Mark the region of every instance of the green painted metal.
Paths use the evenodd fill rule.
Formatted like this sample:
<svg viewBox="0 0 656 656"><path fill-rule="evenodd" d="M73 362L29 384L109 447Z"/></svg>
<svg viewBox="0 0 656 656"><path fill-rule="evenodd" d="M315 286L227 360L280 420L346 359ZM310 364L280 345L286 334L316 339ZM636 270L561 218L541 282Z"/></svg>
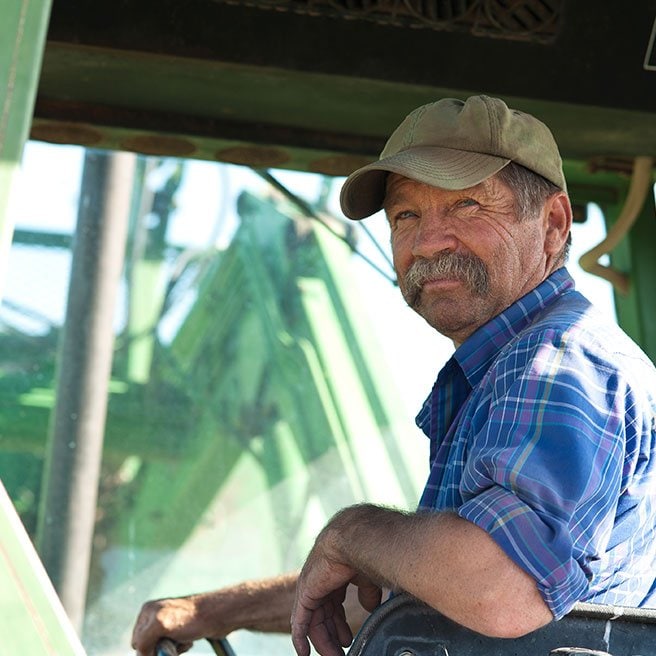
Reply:
<svg viewBox="0 0 656 656"><path fill-rule="evenodd" d="M140 587L144 596L190 591L201 565L189 565L190 551L205 529L216 522L234 527L232 533L213 540L211 551L219 563L229 558L229 567L216 567L213 584L279 572L299 566L320 525L341 507L367 498L409 508L416 504L420 485L410 454L400 450L398 433L405 418L387 383L389 377L361 314L358 300L350 282L352 253L346 244L317 223L245 193L239 199L241 225L227 250L210 256L194 306L166 354L158 354L149 380L182 380L190 397L190 413L194 420L194 435L179 435L180 445L193 439L194 449L175 461L149 461L135 483L129 511L119 515L106 540L115 548L128 543L140 561L115 563L114 586L127 581L132 567L152 574ZM185 575L180 579L170 561L186 556Z"/></svg>
<svg viewBox="0 0 656 656"><path fill-rule="evenodd" d="M359 317L361 307L351 284L352 253L347 245L316 222L295 213L285 202L279 205L243 193L238 205L242 223L227 250L207 252L198 262L200 281L196 301L171 344L157 342L143 383L131 380L129 342L118 349L110 394L94 562L102 576L89 587L90 616L103 618L103 604L116 597L111 614L128 607L120 595L148 596L207 587L192 551L208 526L227 524L233 529L204 552L200 563L210 555L229 560L229 567L218 568L216 581L271 574L299 566L321 524L342 506L368 498L408 507L415 505L420 484L406 455L399 454L395 435L404 419L394 395L386 389L388 378L367 327ZM37 499L48 415L53 406L54 396L54 335L16 341L16 360L0 370L0 472L7 473L13 492L28 489ZM21 510L33 530L34 518L27 498ZM170 563L189 557L183 575ZM2 334L2 348L13 344L11 334ZM42 364L35 372L31 366L36 356ZM33 342L35 353L23 349ZM110 569L100 562L109 557Z"/></svg>
<svg viewBox="0 0 656 656"><path fill-rule="evenodd" d="M630 280L630 288L628 294L615 291L614 296L618 322L629 335L639 344L652 360L656 362L656 328L655 307L653 301L653 282L656 278L656 259L653 254L656 241L656 211L653 191L647 194L643 208L628 233L609 256L613 267L627 274ZM594 172L582 161L566 160L564 167L573 204L583 208L586 203L596 203L603 212L606 225L609 230L622 212L627 197L630 181L631 159L602 163L601 169Z"/></svg>
<svg viewBox="0 0 656 656"><path fill-rule="evenodd" d="M51 4L51 0L0 0L0 15L2 19L0 32L0 299L3 291L4 273L13 232L13 226L8 212L10 193L13 179L20 162L24 144L28 136L36 94Z"/></svg>
<svg viewBox="0 0 656 656"><path fill-rule="evenodd" d="M616 293L615 297L618 320L623 327L642 347L652 360L656 362L656 310L653 287L656 280L656 257L654 257L654 246L656 242L656 209L653 193L649 193L641 211L628 235L612 255L612 265L629 275L630 287L627 295ZM608 221L611 225L622 210L621 204L605 206L604 210Z"/></svg>
<svg viewBox="0 0 656 656"><path fill-rule="evenodd" d="M110 49L55 43L49 45L39 92L52 103L52 108L43 100L33 131L34 138L110 148L241 163L259 167L289 168L346 175L364 161L374 159L399 121L416 106L443 97L463 97L481 90L465 86L433 86L313 72L215 61L210 62L131 51L118 54ZM508 91L502 95L512 106L537 115L551 127L566 158L587 158L601 154L631 156L656 149L656 124L652 112L561 103L546 98L530 99ZM75 96L77 104L64 113L56 103ZM94 114L83 121L79 113L86 110ZM86 84L80 86L79 75L85 75Z"/></svg>
<svg viewBox="0 0 656 656"><path fill-rule="evenodd" d="M648 193L642 210L628 233L609 256L612 266L627 274L630 280L630 288L627 295L615 290L614 295L618 323L643 349L652 360L656 363L656 325L655 306L653 302L653 282L656 278L656 259L653 254L656 241L656 211L653 191ZM631 159L612 163L595 172L591 172L588 165L581 161L566 160L564 166L573 205L583 209L587 203L596 203L602 211L608 230L621 214L628 193L630 180ZM617 170L618 165L623 166L622 170Z"/></svg>
<svg viewBox="0 0 656 656"><path fill-rule="evenodd" d="M517 34L511 27L513 13L529 15L523 2L503 11L505 28L492 35L478 24L475 30L449 29L447 20L442 30L417 29L371 21L381 4L396 14L394 3L278 3L280 11L256 9L263 2L197 0L191 12L174 0L131 2L118 6L111 0L98 0L88 7L72 0L59 0L54 8L40 89L34 138L75 140L88 145L115 145L145 153L217 158L238 157L255 167L312 167L331 150L333 165L341 158L343 173L348 155L376 156L377 145L412 107L440 97L482 92L507 98L517 108L534 111L553 128L566 157L654 152L656 133L654 126L653 72L643 67L655 14L654 0L636 0L622 4L608 0L561 0L549 27L558 34L546 44L532 28ZM348 20L346 13L361 14L360 20ZM280 47L282 34L295 35ZM296 149L316 152L297 157Z"/></svg>
<svg viewBox="0 0 656 656"><path fill-rule="evenodd" d="M67 617L44 569L2 483L0 483L0 631L3 653L27 656L84 656L85 652Z"/></svg>
<svg viewBox="0 0 656 656"><path fill-rule="evenodd" d="M182 391L169 392L160 411L151 416L147 427L133 420L144 410L146 391L141 386L128 387L124 380L115 380L110 383L108 423L105 441L105 451L108 458L117 459L129 456L137 446L140 453L152 458L167 460L179 457L181 452L178 436L189 430L189 400ZM42 454L45 447L49 416L54 404L54 389L41 386L25 376L4 372L0 379L0 443L4 450L20 453ZM155 431L159 437L157 444L151 440L151 431ZM49 363L44 362L46 371ZM184 449L190 448L188 442Z"/></svg>
<svg viewBox="0 0 656 656"><path fill-rule="evenodd" d="M153 333L157 326L157 322L162 309L164 286L164 279L161 261L141 260L132 268L130 289L132 293L130 297L130 343L128 369L128 381L144 384L148 382L152 362L155 339Z"/></svg>
<svg viewBox="0 0 656 656"><path fill-rule="evenodd" d="M135 196L138 200L132 210L132 221L133 225L129 261L126 270L128 280L129 300L127 327L125 338L128 342L127 380L143 384L148 383L156 338L155 333L164 302L166 273L164 263L164 251L167 245L165 237L170 215L175 205L174 198L182 180L183 162L179 160L160 190L152 192L145 183L147 176L155 171L162 164L160 160L140 158L137 173L140 190Z"/></svg>

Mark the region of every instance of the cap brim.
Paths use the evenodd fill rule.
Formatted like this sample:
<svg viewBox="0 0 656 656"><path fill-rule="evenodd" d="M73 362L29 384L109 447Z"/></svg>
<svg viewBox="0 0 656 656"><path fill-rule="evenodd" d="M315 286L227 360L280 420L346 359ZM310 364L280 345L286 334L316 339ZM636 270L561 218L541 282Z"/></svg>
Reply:
<svg viewBox="0 0 656 656"><path fill-rule="evenodd" d="M510 159L489 155L440 147L420 147L399 152L358 169L349 176L343 185L340 196L341 209L346 217L356 220L360 220L382 209L385 192L385 182L388 173L396 173L405 177L433 186L451 190L463 189L474 186L497 172L509 163Z"/></svg>

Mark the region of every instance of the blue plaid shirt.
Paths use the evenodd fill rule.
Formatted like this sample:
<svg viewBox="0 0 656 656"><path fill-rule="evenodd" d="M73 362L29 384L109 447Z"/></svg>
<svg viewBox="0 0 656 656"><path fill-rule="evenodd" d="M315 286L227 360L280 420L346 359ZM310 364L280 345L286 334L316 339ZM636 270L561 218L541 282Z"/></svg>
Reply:
<svg viewBox="0 0 656 656"><path fill-rule="evenodd" d="M416 421L430 439L430 473L420 504L420 509L451 510L487 531L508 556L535 579L541 594L556 618L562 617L577 600L632 606L649 606L656 602L656 376L653 364L619 328L601 317L577 291L567 271L561 268L536 288L478 330L457 349L440 374Z"/></svg>

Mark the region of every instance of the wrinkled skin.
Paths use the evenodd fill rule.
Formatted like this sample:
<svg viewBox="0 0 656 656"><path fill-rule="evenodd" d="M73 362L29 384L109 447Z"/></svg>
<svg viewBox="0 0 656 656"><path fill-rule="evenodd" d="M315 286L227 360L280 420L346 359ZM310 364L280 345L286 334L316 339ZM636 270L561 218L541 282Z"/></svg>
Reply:
<svg viewBox="0 0 656 656"><path fill-rule="evenodd" d="M442 190L393 174L389 178L384 206L391 230L392 253L401 291L408 303L434 328L458 344L541 282L559 265L558 257L565 243L571 222L571 211L566 195L560 191L549 199L539 217L525 220L516 216L514 198L511 189L494 177L471 188L459 191ZM456 272L424 280L419 292L410 284L408 276L416 262L451 255L470 258L485 270L486 284L481 288L474 288L469 280Z"/></svg>

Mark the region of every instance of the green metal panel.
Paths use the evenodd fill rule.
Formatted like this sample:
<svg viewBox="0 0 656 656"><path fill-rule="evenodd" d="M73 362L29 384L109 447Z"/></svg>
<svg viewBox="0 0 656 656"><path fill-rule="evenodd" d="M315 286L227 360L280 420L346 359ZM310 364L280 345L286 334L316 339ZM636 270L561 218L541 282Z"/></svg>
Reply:
<svg viewBox="0 0 656 656"><path fill-rule="evenodd" d="M404 416L397 401L385 397L389 377L371 340L349 273L352 254L345 243L311 220L288 211L289 207L242 194L238 204L241 224L227 250L209 255L195 303L166 352L155 353L149 386L157 381L186 386L194 429L177 437L185 456L167 461L144 458L123 512L116 515L106 538L113 549L132 549L140 562L115 561L111 585L119 591L134 571L147 572L138 585L142 596L183 593L208 584L201 576L204 555L184 577L176 575L176 559L189 558L204 531L217 530L213 523L232 527L231 534L215 533L213 577L226 577L226 582L298 568L318 529L339 508L366 498L412 508L419 497L419 480L407 453L400 453L398 432ZM229 565L218 566L222 558L229 558Z"/></svg>
<svg viewBox="0 0 656 656"><path fill-rule="evenodd" d="M653 193L649 193L643 208L625 239L612 256L613 265L628 275L630 282L629 292L625 296L617 292L615 296L618 320L622 326L640 345L653 361L656 362L656 321L654 299L654 282L656 278L656 259L654 255L654 244L656 244L656 210ZM607 220L614 221L621 210L621 206L610 206L605 209Z"/></svg>
<svg viewBox="0 0 656 656"><path fill-rule="evenodd" d="M0 103L0 268L0 298L4 281L4 269L14 229L7 214L12 180L21 158L23 147L29 133L50 9L51 0L0 0L0 15L2 19L0 27Z"/></svg>
<svg viewBox="0 0 656 656"><path fill-rule="evenodd" d="M389 131L416 105L445 96L482 92L507 98L515 108L534 111L553 129L564 156L587 158L593 155L633 155L655 151L653 71L643 67L655 14L654 0L558 0L525 2L333 2L238 0L194 0L192 9L177 0L143 0L135 2L60 0L54 4L33 133L33 138L250 164L255 167L297 167L312 171L348 173L354 157L376 157ZM405 25L400 17L428 12L432 20L449 8L438 30ZM523 22L531 15L547 21L558 37L546 42ZM473 30L452 23L466 6L469 19L486 9ZM499 10L495 33L483 26Z"/></svg>
<svg viewBox="0 0 656 656"><path fill-rule="evenodd" d="M656 241L656 210L653 191L647 194L643 207L631 228L610 255L611 265L628 276L630 283L628 294L615 291L615 301L618 323L636 341L652 360L656 363L656 318L653 297L653 288L656 277L656 259L653 254ZM565 160L564 168L573 205L584 208L587 203L596 203L603 212L607 230L611 229L623 210L628 194L630 182L631 159L620 159L601 162L597 169L591 171L589 165L581 161Z"/></svg>
<svg viewBox="0 0 656 656"><path fill-rule="evenodd" d="M68 619L4 488L0 482L0 634L2 638L2 653L26 656L84 656L84 650Z"/></svg>

